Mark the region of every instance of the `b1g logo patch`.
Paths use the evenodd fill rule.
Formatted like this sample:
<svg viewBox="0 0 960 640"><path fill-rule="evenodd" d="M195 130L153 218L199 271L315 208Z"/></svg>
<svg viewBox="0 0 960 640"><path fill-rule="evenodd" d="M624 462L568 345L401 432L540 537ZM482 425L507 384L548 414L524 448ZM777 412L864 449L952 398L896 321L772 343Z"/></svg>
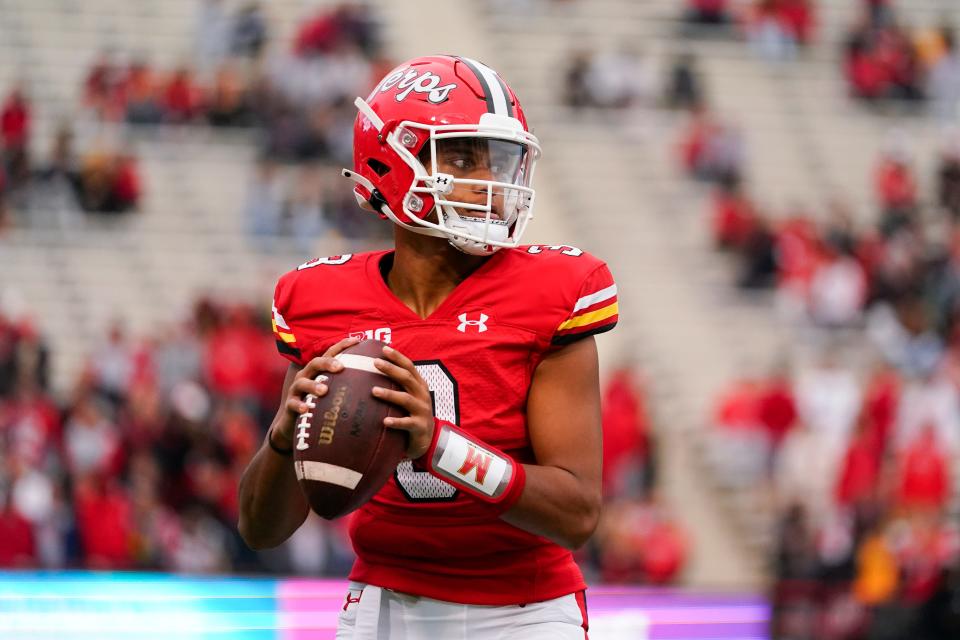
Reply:
<svg viewBox="0 0 960 640"><path fill-rule="evenodd" d="M379 92L384 93L392 89L396 90L395 100L401 103L413 92L426 95L427 100L435 105L445 102L449 97L450 92L458 86L455 82L440 86L441 77L429 71L421 73L414 69L410 68L404 70L399 70L389 75L380 85Z"/></svg>
<svg viewBox="0 0 960 640"><path fill-rule="evenodd" d="M387 327L380 327L382 328L353 331L349 332L349 337L357 339L361 341L368 340L375 340L380 341L386 344L391 344L392 338L392 333L391 328Z"/></svg>

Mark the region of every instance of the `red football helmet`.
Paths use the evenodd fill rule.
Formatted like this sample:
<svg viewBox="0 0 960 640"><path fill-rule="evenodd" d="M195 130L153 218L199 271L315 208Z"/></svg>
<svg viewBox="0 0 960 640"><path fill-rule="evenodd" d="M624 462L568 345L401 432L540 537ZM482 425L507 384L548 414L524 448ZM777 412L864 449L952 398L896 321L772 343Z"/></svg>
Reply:
<svg viewBox="0 0 960 640"><path fill-rule="evenodd" d="M535 163L541 153L538 141L529 131L517 97L496 72L481 63L464 57L440 55L416 58L400 65L383 78L366 100L359 98L354 102L359 110L354 129L354 169L342 172L357 183L354 190L360 204L417 233L446 238L457 248L473 255L488 255L503 247L515 247L532 216L534 197L532 182Z"/></svg>

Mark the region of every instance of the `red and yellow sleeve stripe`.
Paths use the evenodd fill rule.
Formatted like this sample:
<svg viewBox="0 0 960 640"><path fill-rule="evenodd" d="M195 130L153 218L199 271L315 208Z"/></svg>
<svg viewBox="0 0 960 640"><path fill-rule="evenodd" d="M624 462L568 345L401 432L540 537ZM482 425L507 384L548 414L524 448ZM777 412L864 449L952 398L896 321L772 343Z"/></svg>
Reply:
<svg viewBox="0 0 960 640"><path fill-rule="evenodd" d="M611 330L618 323L618 311L617 286L613 284L609 286L579 298L570 317L559 325L552 340L553 345L563 345L571 343L579 339Z"/></svg>
<svg viewBox="0 0 960 640"><path fill-rule="evenodd" d="M300 349L298 348L296 338L280 312L274 304L272 312L272 329L275 336L278 350L281 354L293 357L299 359L301 355Z"/></svg>

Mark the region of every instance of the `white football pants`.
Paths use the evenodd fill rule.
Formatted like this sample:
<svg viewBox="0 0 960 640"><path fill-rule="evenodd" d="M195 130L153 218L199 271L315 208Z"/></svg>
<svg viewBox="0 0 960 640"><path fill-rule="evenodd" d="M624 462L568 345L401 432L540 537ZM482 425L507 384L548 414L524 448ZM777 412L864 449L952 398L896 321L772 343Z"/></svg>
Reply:
<svg viewBox="0 0 960 640"><path fill-rule="evenodd" d="M352 582L339 615L336 640L585 640L584 617L575 594L527 605L489 606L459 604L405 594L378 587Z"/></svg>

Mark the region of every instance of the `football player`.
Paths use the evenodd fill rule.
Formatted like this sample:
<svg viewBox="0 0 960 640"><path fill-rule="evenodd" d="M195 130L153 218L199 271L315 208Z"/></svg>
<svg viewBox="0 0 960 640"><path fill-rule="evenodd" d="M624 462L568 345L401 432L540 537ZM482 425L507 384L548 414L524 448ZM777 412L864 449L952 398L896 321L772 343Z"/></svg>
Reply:
<svg viewBox="0 0 960 640"><path fill-rule="evenodd" d="M408 417L385 419L386 426L409 433L407 456L381 491L352 515L349 527L356 558L338 625L337 639L583 639L587 630L585 582L570 553L585 543L596 527L601 504L601 441L597 351L593 336L613 328L618 319L616 287L605 263L571 246L520 246L520 238L534 211L533 173L540 151L515 94L496 72L477 61L453 55L411 59L388 74L365 100L357 98L353 170L344 170L361 206L395 223L394 250L314 259L281 277L274 292L274 325L279 351L291 361L278 413L242 480L239 530L251 548L268 548L284 542L301 524L309 512L291 460L294 427L308 393L324 395L328 388L314 378L342 367L334 356L361 338L375 338L389 344L374 366L402 386L402 392L376 388L373 394L404 409Z"/></svg>

